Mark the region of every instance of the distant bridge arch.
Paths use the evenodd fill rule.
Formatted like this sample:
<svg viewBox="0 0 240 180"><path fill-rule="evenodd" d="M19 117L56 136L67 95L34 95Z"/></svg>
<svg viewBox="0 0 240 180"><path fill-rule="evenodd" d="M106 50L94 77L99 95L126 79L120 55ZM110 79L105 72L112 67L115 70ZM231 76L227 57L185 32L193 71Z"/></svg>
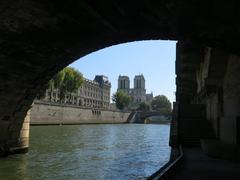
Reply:
<svg viewBox="0 0 240 180"><path fill-rule="evenodd" d="M144 123L147 118L155 116L166 116L166 119L170 116L166 114L159 111L134 111L136 112L132 112L129 116L128 121L128 123Z"/></svg>

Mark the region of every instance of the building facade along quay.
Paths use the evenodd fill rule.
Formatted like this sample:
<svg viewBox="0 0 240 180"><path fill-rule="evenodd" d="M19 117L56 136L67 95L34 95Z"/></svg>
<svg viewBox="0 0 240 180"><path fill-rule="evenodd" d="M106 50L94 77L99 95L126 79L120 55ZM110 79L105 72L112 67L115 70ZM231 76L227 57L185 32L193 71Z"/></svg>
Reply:
<svg viewBox="0 0 240 180"><path fill-rule="evenodd" d="M100 108L108 109L110 104L110 98L111 84L109 81L107 76L101 75L96 75L93 81L85 78L83 83L81 87L74 93L70 93L66 94L63 100L60 100L60 93L58 89L55 89L52 91L48 89L46 90L44 98L40 99L43 101L50 102L54 102L74 105L87 107Z"/></svg>

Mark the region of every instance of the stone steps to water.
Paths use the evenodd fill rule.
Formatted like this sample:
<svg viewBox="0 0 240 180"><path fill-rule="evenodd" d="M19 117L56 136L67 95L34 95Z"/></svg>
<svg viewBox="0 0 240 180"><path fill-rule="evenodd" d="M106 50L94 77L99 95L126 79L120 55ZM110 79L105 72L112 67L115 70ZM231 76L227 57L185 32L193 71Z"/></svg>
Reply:
<svg viewBox="0 0 240 180"><path fill-rule="evenodd" d="M127 123L131 123L131 120L132 122L134 115L135 117L136 112L131 112L126 122Z"/></svg>
<svg viewBox="0 0 240 180"><path fill-rule="evenodd" d="M182 145L186 147L200 147L200 139L208 139L208 138L212 139L216 138L216 137L213 130L211 125L210 122L204 119L186 119L188 120L183 120L181 121L180 134L180 140Z"/></svg>
<svg viewBox="0 0 240 180"><path fill-rule="evenodd" d="M188 137L183 138L185 139L181 139L182 145L185 147L200 147L200 138Z"/></svg>

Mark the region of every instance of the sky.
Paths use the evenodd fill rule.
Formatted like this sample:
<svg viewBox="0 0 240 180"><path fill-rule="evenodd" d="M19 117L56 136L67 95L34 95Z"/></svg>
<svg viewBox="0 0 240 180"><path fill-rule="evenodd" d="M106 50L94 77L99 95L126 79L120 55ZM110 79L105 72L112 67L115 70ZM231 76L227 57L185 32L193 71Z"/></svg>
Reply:
<svg viewBox="0 0 240 180"><path fill-rule="evenodd" d="M111 95L116 92L118 84L118 75L124 75L129 76L130 80L130 87L133 88L134 76L136 75L143 74L146 82L145 86L147 93L153 92L153 96L162 95L166 95L171 102L175 101L175 93L176 89L175 84L175 67L176 45L176 41L171 41L154 40L150 41L139 41L121 44L102 49L87 55L79 59L73 63L68 66L73 67L81 72L85 78L92 80L94 79L95 75L107 75L112 85L111 90Z"/></svg>

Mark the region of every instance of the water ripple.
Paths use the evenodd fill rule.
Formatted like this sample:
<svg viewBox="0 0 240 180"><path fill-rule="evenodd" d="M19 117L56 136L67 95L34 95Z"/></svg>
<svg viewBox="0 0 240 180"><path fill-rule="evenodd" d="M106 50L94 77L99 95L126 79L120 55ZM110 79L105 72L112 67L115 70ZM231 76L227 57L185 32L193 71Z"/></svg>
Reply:
<svg viewBox="0 0 240 180"><path fill-rule="evenodd" d="M144 179L156 171L168 161L169 157L170 149L168 145L169 129L169 125L154 125L125 124L121 125L86 125L64 126L45 126L31 127L30 136L31 136L30 143L31 148L28 154L12 156L0 160L0 178L6 179L27 180L49 180L55 179L59 180L78 179L89 180L96 179L100 180L111 179Z"/></svg>

